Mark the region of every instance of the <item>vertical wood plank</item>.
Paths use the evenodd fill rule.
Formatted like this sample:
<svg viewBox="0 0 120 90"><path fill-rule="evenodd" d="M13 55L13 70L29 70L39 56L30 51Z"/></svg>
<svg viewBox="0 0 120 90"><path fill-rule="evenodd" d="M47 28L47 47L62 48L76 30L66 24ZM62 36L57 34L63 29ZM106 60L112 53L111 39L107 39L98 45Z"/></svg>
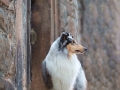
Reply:
<svg viewBox="0 0 120 90"><path fill-rule="evenodd" d="M32 47L32 62L31 60L32 68L32 75L31 90L47 90L44 85L42 77L41 68L42 61L46 58L45 57L47 54L49 50L51 42L50 43L51 39L51 35L53 32L51 34L51 0L47 1L49 0L34 0L32 3L32 27L35 31L37 35L37 39L35 43Z"/></svg>
<svg viewBox="0 0 120 90"><path fill-rule="evenodd" d="M27 13L27 0L17 0L16 3L17 3L16 8L16 24L17 40L17 51L16 66L16 86L17 90L27 90L27 85L26 87L27 83L27 78L28 80L27 75L29 78L29 74L26 72L28 71L27 68L28 70L27 65L28 65L27 62L27 53L28 47L27 45L28 41L27 43L28 37L27 37L28 35L27 30L28 30Z"/></svg>

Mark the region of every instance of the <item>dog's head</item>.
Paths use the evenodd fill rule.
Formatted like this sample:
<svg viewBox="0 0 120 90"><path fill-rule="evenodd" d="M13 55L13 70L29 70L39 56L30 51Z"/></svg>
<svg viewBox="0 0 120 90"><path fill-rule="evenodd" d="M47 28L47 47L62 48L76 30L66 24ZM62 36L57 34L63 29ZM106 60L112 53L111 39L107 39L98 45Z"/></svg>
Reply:
<svg viewBox="0 0 120 90"><path fill-rule="evenodd" d="M83 54L87 49L81 45L76 42L76 41L70 33L64 32L61 34L60 41L60 46L64 47L62 48L67 48L69 56L70 55L71 56L73 54Z"/></svg>

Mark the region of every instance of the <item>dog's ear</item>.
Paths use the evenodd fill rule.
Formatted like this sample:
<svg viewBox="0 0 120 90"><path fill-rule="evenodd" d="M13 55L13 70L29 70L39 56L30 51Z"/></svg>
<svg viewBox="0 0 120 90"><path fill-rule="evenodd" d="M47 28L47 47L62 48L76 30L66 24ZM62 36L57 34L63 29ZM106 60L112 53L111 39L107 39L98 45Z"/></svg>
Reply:
<svg viewBox="0 0 120 90"><path fill-rule="evenodd" d="M61 37L61 41L62 43L67 39L68 33L66 32L62 32Z"/></svg>
<svg viewBox="0 0 120 90"><path fill-rule="evenodd" d="M68 35L67 32L62 32L61 37L60 35L60 40L59 47L62 48L66 46L67 42Z"/></svg>
<svg viewBox="0 0 120 90"><path fill-rule="evenodd" d="M63 34L62 33L62 37L61 37L64 42L67 38L67 35Z"/></svg>

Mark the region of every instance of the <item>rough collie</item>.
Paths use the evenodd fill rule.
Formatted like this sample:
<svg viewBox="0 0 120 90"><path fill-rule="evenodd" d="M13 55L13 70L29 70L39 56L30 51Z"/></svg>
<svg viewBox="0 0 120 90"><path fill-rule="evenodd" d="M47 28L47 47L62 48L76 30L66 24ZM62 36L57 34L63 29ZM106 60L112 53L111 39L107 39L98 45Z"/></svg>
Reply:
<svg viewBox="0 0 120 90"><path fill-rule="evenodd" d="M43 77L46 87L50 90L86 90L87 86L87 82L84 71L82 67L80 62L77 57L76 54L83 54L87 49L81 45L76 42L76 41L70 33L64 32L63 32L59 38L54 41L50 48L50 49L45 59L42 63L42 73Z"/></svg>

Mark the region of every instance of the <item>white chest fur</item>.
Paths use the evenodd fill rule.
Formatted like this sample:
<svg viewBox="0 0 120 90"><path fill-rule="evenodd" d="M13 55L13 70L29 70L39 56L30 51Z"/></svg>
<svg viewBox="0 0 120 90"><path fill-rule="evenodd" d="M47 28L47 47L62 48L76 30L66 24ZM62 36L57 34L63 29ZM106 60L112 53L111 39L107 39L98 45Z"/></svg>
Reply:
<svg viewBox="0 0 120 90"><path fill-rule="evenodd" d="M76 55L73 55L69 60L65 55L59 54L58 56L58 52L57 54L48 54L46 58L46 66L49 72L52 77L53 89L51 90L73 90L73 87L75 83L76 78L81 67L81 65L79 61L78 60Z"/></svg>

